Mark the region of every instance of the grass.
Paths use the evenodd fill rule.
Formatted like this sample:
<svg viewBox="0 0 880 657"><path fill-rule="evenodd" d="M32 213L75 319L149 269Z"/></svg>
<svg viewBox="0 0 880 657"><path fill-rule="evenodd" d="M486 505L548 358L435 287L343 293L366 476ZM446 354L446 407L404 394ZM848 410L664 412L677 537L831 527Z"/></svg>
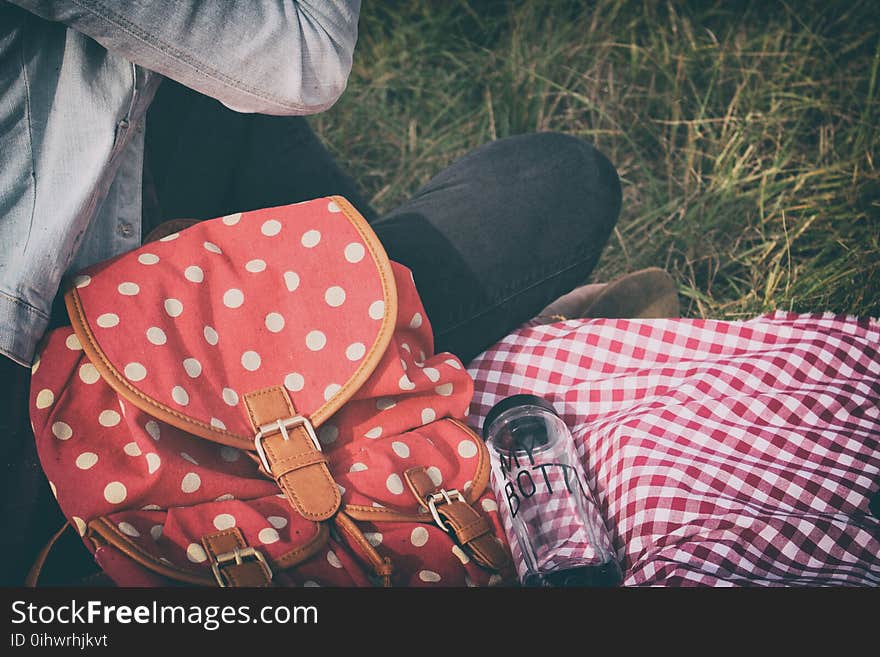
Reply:
<svg viewBox="0 0 880 657"><path fill-rule="evenodd" d="M378 210L389 210L454 159L486 141L524 132L561 131L593 141L616 165L625 187L621 219L592 279L605 280L623 272L650 265L666 267L678 280L685 316L737 319L776 309L880 316L880 79L880 20L873 0L774 2L537 1L503 2L404 1L364 3L354 67L346 94L332 110L311 119L313 126L364 189Z"/></svg>

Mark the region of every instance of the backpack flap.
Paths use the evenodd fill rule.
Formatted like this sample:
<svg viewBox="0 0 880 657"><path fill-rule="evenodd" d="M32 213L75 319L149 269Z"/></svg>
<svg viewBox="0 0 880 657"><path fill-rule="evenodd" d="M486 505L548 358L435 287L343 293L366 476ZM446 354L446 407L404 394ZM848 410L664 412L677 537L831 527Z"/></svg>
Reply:
<svg viewBox="0 0 880 657"><path fill-rule="evenodd" d="M211 441L257 453L265 470L274 475L296 510L307 519L322 520L333 516L341 499L320 450L315 431L358 390L378 364L390 340L396 318L396 292L390 263L374 232L344 198L331 197L294 205L236 214L201 223L80 273L65 297L72 325L87 356L107 382L123 399L161 421Z"/></svg>

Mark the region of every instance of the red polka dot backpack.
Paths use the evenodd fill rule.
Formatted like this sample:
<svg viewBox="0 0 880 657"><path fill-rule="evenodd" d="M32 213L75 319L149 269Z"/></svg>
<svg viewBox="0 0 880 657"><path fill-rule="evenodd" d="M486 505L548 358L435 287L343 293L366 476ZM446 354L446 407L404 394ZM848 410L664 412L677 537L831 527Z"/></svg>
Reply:
<svg viewBox="0 0 880 657"><path fill-rule="evenodd" d="M509 581L509 556L489 483L489 459L483 442L463 423L474 385L457 357L434 353L432 332L409 270L388 258L368 224L344 198L330 197L293 205L236 214L202 222L81 272L70 283L65 298L72 326L51 331L33 368L30 404L38 455L59 504L104 572L120 586L170 585L479 586Z"/></svg>

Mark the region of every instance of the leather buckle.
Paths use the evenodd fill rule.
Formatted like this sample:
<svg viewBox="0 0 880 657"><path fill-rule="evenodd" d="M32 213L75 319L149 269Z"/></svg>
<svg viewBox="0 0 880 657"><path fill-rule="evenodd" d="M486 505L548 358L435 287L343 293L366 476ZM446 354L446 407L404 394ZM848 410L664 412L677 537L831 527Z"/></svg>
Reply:
<svg viewBox="0 0 880 657"><path fill-rule="evenodd" d="M280 431L285 441L289 441L289 436L288 429L300 426L304 427L316 450L321 452L322 448L312 425L309 419L301 415L289 418L281 419L275 421L261 426L255 435L254 442L257 454L259 457L261 465L266 473L270 475L272 474L265 451L262 446L262 440L267 434L276 432L274 430Z"/></svg>
<svg viewBox="0 0 880 657"><path fill-rule="evenodd" d="M426 497L426 501L429 509L436 524L446 533L450 533L450 527L441 518L437 510L437 504L441 502L446 504L450 504L454 502L460 502L467 503L465 498L456 488L449 491L441 488L438 492L431 494Z"/></svg>
<svg viewBox="0 0 880 657"><path fill-rule="evenodd" d="M223 567L230 564L241 565L243 564L244 559L254 559L260 566L264 572L268 581L272 581L273 573L263 554L252 547L245 548L236 548L232 551L219 554L212 565L212 572L220 587L228 587L229 583L223 573Z"/></svg>

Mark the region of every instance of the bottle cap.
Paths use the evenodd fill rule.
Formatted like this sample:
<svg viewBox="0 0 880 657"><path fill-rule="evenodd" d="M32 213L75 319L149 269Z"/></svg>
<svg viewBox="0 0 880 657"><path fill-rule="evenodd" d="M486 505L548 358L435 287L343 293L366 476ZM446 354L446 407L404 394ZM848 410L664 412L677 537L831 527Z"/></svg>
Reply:
<svg viewBox="0 0 880 657"><path fill-rule="evenodd" d="M544 409L559 417L558 413L551 402L546 399L536 395L528 394L516 394L505 398L495 404L487 414L482 427L482 436L485 442L490 426L500 415L506 411L519 406L536 406Z"/></svg>

